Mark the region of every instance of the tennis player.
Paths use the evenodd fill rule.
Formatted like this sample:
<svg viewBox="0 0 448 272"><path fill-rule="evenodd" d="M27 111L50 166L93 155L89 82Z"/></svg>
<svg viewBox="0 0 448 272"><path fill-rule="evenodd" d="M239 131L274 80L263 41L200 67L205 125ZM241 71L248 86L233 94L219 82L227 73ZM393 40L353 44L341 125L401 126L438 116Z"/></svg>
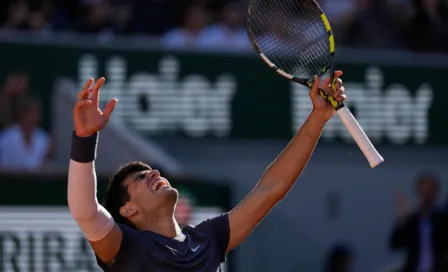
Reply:
<svg viewBox="0 0 448 272"><path fill-rule="evenodd" d="M104 207L99 204L96 197L96 177L94 164L98 139L98 133L108 121L117 102L116 98L110 101L103 112L98 107L99 93L105 79L101 77L95 84L93 79L88 80L78 96L78 100L74 108L74 123L68 181L68 203L71 213L88 240L96 255L98 264L104 271L115 272L146 272L151 271L174 272L180 271L207 272L221 271L221 263L225 261L225 255L244 241L259 223L280 200L284 198L304 169L312 153L326 123L335 112L331 105L318 95L319 78L317 78L310 93L313 109L307 119L289 144L272 164L268 167L255 187L245 199L229 212L203 222L194 227L188 226L181 229L174 218L174 212L179 192L156 170L145 164L138 162L128 164L118 170L110 181ZM345 101L344 86L339 78L334 94L329 87L329 78L320 83L320 87L330 93L339 101ZM335 76L340 77L343 72L337 71Z"/></svg>

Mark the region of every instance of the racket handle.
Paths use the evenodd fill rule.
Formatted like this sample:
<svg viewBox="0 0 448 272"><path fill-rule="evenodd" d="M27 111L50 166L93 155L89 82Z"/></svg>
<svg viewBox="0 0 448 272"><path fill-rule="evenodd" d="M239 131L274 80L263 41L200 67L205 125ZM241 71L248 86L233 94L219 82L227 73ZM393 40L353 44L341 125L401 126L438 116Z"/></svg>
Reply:
<svg viewBox="0 0 448 272"><path fill-rule="evenodd" d="M359 147L367 159L369 163L371 168L373 168L382 163L384 160L380 154L377 151L361 127L355 118L347 107L342 107L337 111L343 123Z"/></svg>

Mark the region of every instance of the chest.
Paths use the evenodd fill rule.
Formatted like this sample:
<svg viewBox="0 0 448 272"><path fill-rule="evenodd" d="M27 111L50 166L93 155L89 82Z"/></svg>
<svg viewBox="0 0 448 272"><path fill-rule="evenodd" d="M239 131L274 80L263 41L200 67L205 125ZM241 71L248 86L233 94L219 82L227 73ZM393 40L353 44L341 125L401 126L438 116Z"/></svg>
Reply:
<svg viewBox="0 0 448 272"><path fill-rule="evenodd" d="M121 259L117 259L116 265L116 269L122 268L127 270L111 270L111 272L120 271L130 271L128 267L133 267L132 271L176 272L192 271L197 272L212 272L221 271L220 266L220 258L214 240L205 235L201 235L187 234L185 240L181 242L151 235L142 235L141 239L129 245L129 250Z"/></svg>
<svg viewBox="0 0 448 272"><path fill-rule="evenodd" d="M2 139L1 146L0 148L2 157L6 156L8 160L2 160L2 163L6 163L15 166L37 167L41 162L45 156L46 152L48 148L48 142L45 136L38 133L34 133L27 139L20 133L17 130L15 133L11 132L8 136Z"/></svg>

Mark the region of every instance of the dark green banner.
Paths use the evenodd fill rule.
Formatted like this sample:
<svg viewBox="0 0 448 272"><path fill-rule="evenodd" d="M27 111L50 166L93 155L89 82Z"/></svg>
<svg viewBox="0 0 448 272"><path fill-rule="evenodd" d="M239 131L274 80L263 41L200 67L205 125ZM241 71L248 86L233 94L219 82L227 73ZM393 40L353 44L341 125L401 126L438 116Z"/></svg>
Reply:
<svg viewBox="0 0 448 272"><path fill-rule="evenodd" d="M104 100L115 97L120 100L113 117L113 121L122 122L143 134L195 138L209 137L251 139L289 139L306 117L310 109L306 88L288 81L277 75L255 56L138 50L71 46L10 44L0 44L0 56L4 64L0 68L0 74L5 75L10 69L26 69L30 72L32 92L40 93L48 106L51 101L51 94L56 88L55 84L59 78L69 78L78 87L89 77L107 76L107 83L102 92ZM444 145L448 136L448 130L443 126L448 110L444 105L448 100L444 78L448 69L417 66L383 65L376 63L344 63L342 59L338 59L338 67L344 71L343 79L349 96L348 104L373 142L377 144L421 144ZM323 142L353 142L336 115L326 128L323 137ZM51 111L49 105L46 112L46 120L51 121Z"/></svg>

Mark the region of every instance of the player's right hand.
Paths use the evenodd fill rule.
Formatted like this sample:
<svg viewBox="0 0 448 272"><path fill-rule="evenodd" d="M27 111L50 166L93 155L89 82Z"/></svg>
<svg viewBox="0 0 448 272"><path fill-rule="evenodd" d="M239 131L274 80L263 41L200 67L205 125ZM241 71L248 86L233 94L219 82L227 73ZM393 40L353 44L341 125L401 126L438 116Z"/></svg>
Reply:
<svg viewBox="0 0 448 272"><path fill-rule="evenodd" d="M94 134L103 128L108 121L117 102L117 99L111 99L107 104L103 113L99 108L99 96L100 90L105 81L105 77L100 77L92 88L95 79L91 78L85 83L83 88L78 95L78 99L75 105L73 114L75 131L77 136L82 137L87 137Z"/></svg>

